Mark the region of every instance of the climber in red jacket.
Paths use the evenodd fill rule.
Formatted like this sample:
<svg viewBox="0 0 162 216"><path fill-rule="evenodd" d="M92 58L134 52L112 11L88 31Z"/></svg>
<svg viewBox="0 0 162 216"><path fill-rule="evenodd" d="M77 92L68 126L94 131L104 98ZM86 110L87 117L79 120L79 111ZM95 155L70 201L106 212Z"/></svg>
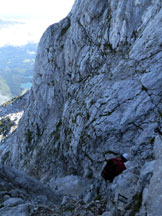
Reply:
<svg viewBox="0 0 162 216"><path fill-rule="evenodd" d="M129 157L127 153L124 154L119 157L121 158L113 158L108 160L107 163L104 168L101 174L101 175L105 180L109 180L112 184L114 178L120 174L125 170L126 170L126 167L124 163L128 161Z"/></svg>

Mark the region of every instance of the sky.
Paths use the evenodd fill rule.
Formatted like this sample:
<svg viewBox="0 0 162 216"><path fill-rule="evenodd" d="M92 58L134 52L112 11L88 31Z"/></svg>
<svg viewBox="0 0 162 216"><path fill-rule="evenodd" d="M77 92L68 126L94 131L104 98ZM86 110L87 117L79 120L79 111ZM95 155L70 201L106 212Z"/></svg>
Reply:
<svg viewBox="0 0 162 216"><path fill-rule="evenodd" d="M59 21L65 17L70 11L75 0L0 0L0 20L4 19L6 20L23 22L24 23L6 26L2 28L0 26L0 47L7 45L19 46L24 45L30 42L38 42L46 28L50 25Z"/></svg>

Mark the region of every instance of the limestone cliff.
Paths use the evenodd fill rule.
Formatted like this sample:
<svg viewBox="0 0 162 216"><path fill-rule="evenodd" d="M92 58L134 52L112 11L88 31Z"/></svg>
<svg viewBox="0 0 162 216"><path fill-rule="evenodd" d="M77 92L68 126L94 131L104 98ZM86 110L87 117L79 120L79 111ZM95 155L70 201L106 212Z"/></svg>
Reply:
<svg viewBox="0 0 162 216"><path fill-rule="evenodd" d="M46 183L50 183L52 188L57 185L55 179L62 179L66 176L78 176L84 184L91 185L91 189L83 200L88 201L100 196L107 201L107 215L157 215L152 213L156 209L153 203L148 205L146 191L152 191L152 183L148 189L154 168L154 145L158 136L153 132L156 127L162 128L162 21L162 5L160 0L116 0L112 1L108 0L76 0L72 10L67 17L60 22L49 27L42 36L38 47L33 84L23 117L20 121L17 131L12 136L6 140L5 147L1 148L1 162L24 170L40 179ZM100 173L106 159L124 152L130 153L131 159L128 168L121 176L117 177L112 185L105 184L101 178ZM156 183L156 174L151 181ZM119 195L125 196L120 202ZM158 166L159 171L161 174L162 169ZM159 146L161 141L156 141ZM154 197L158 196L155 191Z"/></svg>

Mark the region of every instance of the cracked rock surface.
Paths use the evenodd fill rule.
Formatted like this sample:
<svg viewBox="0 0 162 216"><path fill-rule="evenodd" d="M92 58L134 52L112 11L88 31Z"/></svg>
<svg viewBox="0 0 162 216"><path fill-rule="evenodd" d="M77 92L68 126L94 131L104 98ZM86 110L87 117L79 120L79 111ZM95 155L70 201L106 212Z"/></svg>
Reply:
<svg viewBox="0 0 162 216"><path fill-rule="evenodd" d="M132 215L141 216L146 214L160 216L160 211L157 210L155 198L158 194L160 183L158 179L162 172L160 165L160 158L156 149L160 151L161 137L153 131L158 127L162 132L162 9L161 0L131 0L127 1L93 0L76 0L72 9L68 16L58 23L50 26L43 35L40 41L37 53L33 86L29 94L25 109L16 131L1 144L0 153L1 163L16 167L23 170L39 179L45 184L47 183L65 196L69 196L69 190L76 194L77 199L82 200L87 203L102 201L107 204L103 207L105 213L101 212L96 214L125 216ZM105 183L101 178L100 174L106 160L126 152L132 157L127 164L127 170L115 179L113 184ZM70 211L77 214L76 205ZM69 185L65 185L66 181L73 182ZM155 183L157 188L153 190ZM149 195L150 191L153 197ZM78 192L76 189L78 184Z"/></svg>

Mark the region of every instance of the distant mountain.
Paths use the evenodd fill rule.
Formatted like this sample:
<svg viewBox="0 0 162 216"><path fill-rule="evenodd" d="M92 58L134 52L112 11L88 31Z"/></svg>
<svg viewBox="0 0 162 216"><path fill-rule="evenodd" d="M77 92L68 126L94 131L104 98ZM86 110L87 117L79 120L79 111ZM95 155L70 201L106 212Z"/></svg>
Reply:
<svg viewBox="0 0 162 216"><path fill-rule="evenodd" d="M9 27L11 25L24 24L23 22L11 21L0 19L0 28L7 27Z"/></svg>
<svg viewBox="0 0 162 216"><path fill-rule="evenodd" d="M33 44L28 44L24 46L17 47L9 46L1 47L0 50L0 95L7 97L7 98L16 96L20 94L25 89L27 89L31 87L32 83L33 69L37 47L37 44L31 43ZM1 104L1 99L0 102Z"/></svg>

